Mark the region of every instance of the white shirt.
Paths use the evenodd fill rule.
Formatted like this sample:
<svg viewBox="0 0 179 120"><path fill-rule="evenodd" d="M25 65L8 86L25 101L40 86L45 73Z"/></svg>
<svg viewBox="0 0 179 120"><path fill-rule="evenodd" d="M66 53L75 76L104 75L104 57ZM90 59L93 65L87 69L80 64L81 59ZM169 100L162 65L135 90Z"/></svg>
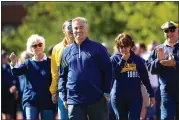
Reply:
<svg viewBox="0 0 179 120"><path fill-rule="evenodd" d="M42 59L38 60L37 60L34 55L32 58L32 60L35 61L42 61L47 60L47 57L45 53L44 54L44 55Z"/></svg>

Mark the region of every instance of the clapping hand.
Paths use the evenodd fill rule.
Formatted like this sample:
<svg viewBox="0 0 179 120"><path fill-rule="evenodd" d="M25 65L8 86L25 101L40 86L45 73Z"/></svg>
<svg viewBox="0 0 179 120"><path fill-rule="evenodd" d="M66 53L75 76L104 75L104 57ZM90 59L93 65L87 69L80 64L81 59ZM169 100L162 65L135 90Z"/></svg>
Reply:
<svg viewBox="0 0 179 120"><path fill-rule="evenodd" d="M176 65L176 61L175 61L173 56L171 55L170 55L168 60L161 60L160 63L164 66L171 67L175 67Z"/></svg>
<svg viewBox="0 0 179 120"><path fill-rule="evenodd" d="M164 52L163 48L159 48L157 51L157 56L159 60L160 61L165 59L166 52Z"/></svg>

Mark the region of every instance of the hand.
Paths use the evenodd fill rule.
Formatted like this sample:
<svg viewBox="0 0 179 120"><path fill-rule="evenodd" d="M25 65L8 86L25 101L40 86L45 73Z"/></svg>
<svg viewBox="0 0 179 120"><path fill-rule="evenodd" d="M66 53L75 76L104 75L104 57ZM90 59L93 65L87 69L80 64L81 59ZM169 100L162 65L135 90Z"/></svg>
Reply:
<svg viewBox="0 0 179 120"><path fill-rule="evenodd" d="M161 60L160 62L163 66L174 67L176 66L176 61L175 61L173 56L171 55L170 55L168 60Z"/></svg>
<svg viewBox="0 0 179 120"><path fill-rule="evenodd" d="M17 62L17 58L15 54L13 53L15 52L12 52L9 57L9 58L11 61L11 65L14 66L15 66L16 62Z"/></svg>
<svg viewBox="0 0 179 120"><path fill-rule="evenodd" d="M150 106L153 107L151 106L155 105L155 98L153 97L151 98L149 98Z"/></svg>
<svg viewBox="0 0 179 120"><path fill-rule="evenodd" d="M126 62L130 56L130 52L129 54L125 54L122 56L122 60L123 58Z"/></svg>
<svg viewBox="0 0 179 120"><path fill-rule="evenodd" d="M108 96L104 96L107 102L108 102L110 97Z"/></svg>
<svg viewBox="0 0 179 120"><path fill-rule="evenodd" d="M52 101L55 105L58 101L59 95L57 94L59 93L54 93L56 94L52 94Z"/></svg>
<svg viewBox="0 0 179 120"><path fill-rule="evenodd" d="M166 52L164 52L163 48L159 48L157 51L157 56L159 60L160 61L165 59Z"/></svg>
<svg viewBox="0 0 179 120"><path fill-rule="evenodd" d="M110 97L111 96L107 93L104 93L104 96L107 102L109 101Z"/></svg>
<svg viewBox="0 0 179 120"><path fill-rule="evenodd" d="M11 94L14 94L15 93L17 89L15 85L11 86L9 90Z"/></svg>
<svg viewBox="0 0 179 120"><path fill-rule="evenodd" d="M18 100L19 94L19 92L17 90L14 95L15 95L15 100Z"/></svg>
<svg viewBox="0 0 179 120"><path fill-rule="evenodd" d="M63 104L66 109L68 109L68 106L67 101L64 101Z"/></svg>

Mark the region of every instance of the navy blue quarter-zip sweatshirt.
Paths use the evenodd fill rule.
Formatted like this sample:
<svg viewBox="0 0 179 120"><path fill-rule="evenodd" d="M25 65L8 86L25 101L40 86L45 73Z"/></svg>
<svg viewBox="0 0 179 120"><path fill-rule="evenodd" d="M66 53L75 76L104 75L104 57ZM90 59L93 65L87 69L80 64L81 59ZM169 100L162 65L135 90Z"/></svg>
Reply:
<svg viewBox="0 0 179 120"><path fill-rule="evenodd" d="M147 61L147 66L149 71L153 74L157 74L159 77L160 88L161 92L161 96L164 97L170 96L171 97L175 100L176 98L179 103L179 43L176 43L173 47L168 45L165 43L156 47L152 53ZM169 55L171 55L173 56L175 61L176 61L176 66L174 67L169 67L161 65L157 57L157 52L158 48L163 48L166 53L165 59L168 59L169 57Z"/></svg>
<svg viewBox="0 0 179 120"><path fill-rule="evenodd" d="M95 102L99 100L103 95L103 93L109 93L110 91L110 83L112 79L112 66L110 60L110 59L106 50L102 45L96 42L92 41L87 38L81 43L81 45L76 44L75 42L64 49L62 56L61 65L60 63L59 83L58 90L63 93L62 94L62 99L68 103L69 104L90 104Z"/></svg>
<svg viewBox="0 0 179 120"><path fill-rule="evenodd" d="M51 98L51 94L49 90L49 88L51 84L51 79L50 62L51 62L50 58L47 58L47 60L39 61L35 61L31 59L28 59L23 62L20 66L16 68L12 68L12 72L14 76L15 75L19 76L24 74L26 78L26 84L23 93L23 108L25 108L27 106L34 106L40 109L54 109L55 106L54 105L52 102Z"/></svg>
<svg viewBox="0 0 179 120"><path fill-rule="evenodd" d="M130 56L127 62L121 58L123 56L118 52L112 56L111 57L112 64L113 68L113 77L114 81L112 90L111 91L111 97L112 101L116 101L120 99L126 100L130 100L137 97L141 97L141 82L143 83L146 88L148 92L150 97L154 97L154 95L149 79L147 70L144 63L144 60L140 57L134 54L135 53L131 51Z"/></svg>

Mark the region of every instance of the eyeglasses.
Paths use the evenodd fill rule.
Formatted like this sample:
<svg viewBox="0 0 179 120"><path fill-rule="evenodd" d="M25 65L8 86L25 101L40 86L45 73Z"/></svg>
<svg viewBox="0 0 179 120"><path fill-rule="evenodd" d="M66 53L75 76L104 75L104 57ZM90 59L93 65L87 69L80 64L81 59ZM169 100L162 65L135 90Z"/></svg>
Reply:
<svg viewBox="0 0 179 120"><path fill-rule="evenodd" d="M35 44L30 47L36 48L39 47L42 47L42 43L38 43L40 44Z"/></svg>
<svg viewBox="0 0 179 120"><path fill-rule="evenodd" d="M122 49L126 49L130 47L131 46L119 46L121 50Z"/></svg>
<svg viewBox="0 0 179 120"><path fill-rule="evenodd" d="M171 29L166 29L165 28L164 33L168 33L170 30L171 33L175 32L175 29L177 28L169 28Z"/></svg>
<svg viewBox="0 0 179 120"><path fill-rule="evenodd" d="M68 30L72 30L72 25L68 25L67 28Z"/></svg>

